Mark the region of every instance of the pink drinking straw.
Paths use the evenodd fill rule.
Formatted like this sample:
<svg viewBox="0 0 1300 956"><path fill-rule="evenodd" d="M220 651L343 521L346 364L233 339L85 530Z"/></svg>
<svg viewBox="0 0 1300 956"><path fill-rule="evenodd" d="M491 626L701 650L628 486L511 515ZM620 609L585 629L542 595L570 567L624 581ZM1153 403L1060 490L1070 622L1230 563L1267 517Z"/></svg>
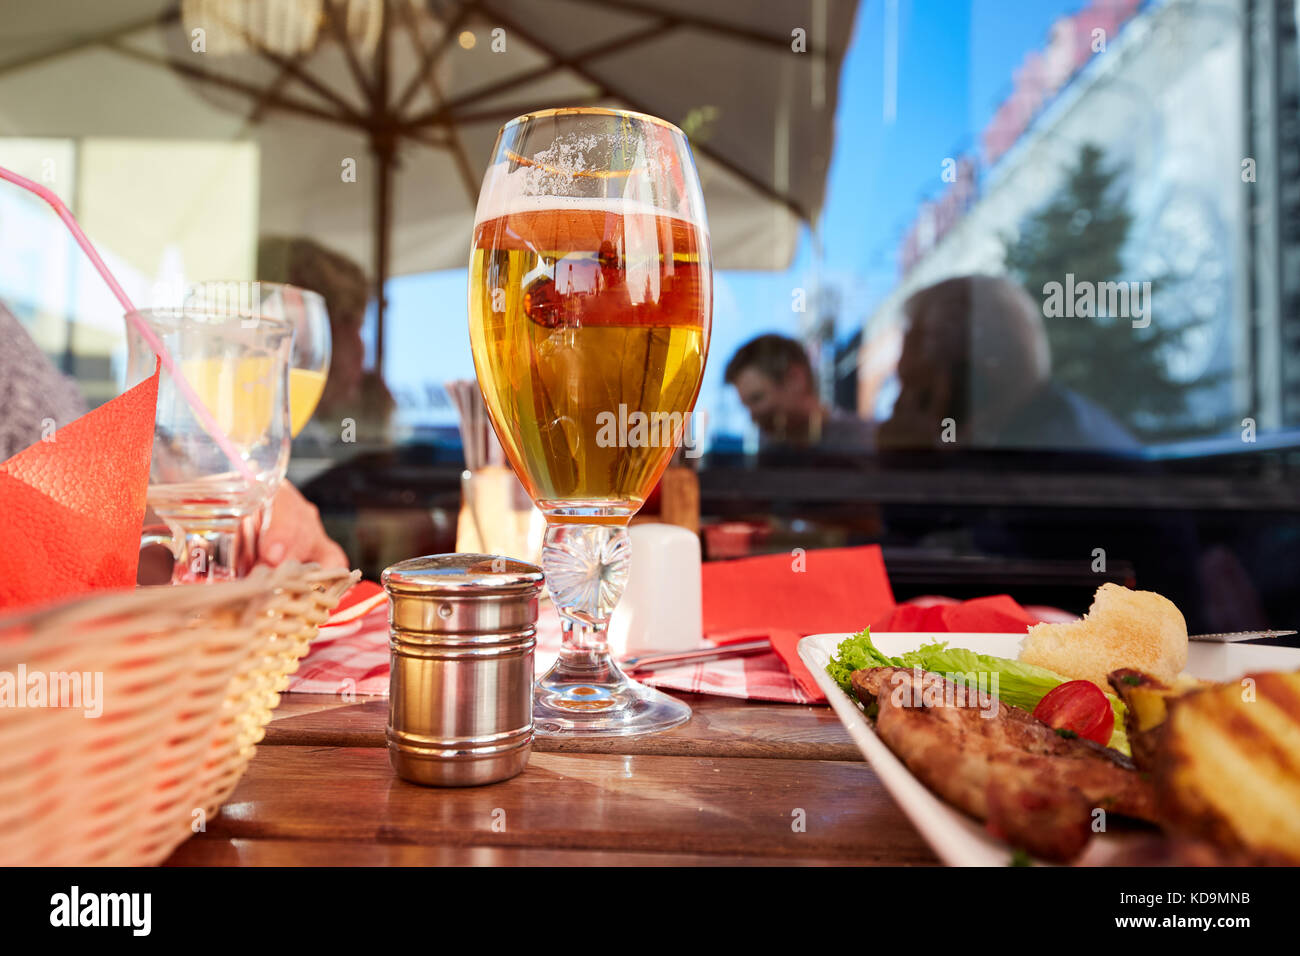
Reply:
<svg viewBox="0 0 1300 956"><path fill-rule="evenodd" d="M256 483L256 478L236 448L215 420L205 405L192 389L162 342L138 314L126 293L111 273L73 216L58 196L48 188L0 166L0 177L38 196L50 205L65 224L126 312L126 318L138 331L152 350L200 421L238 471L251 483Z"/></svg>

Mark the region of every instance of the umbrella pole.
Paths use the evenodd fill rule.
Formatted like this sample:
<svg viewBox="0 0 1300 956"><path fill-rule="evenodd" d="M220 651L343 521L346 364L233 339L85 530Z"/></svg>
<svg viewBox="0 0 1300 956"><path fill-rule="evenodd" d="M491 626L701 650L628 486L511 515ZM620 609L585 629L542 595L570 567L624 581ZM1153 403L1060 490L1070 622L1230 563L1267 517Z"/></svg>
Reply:
<svg viewBox="0 0 1300 956"><path fill-rule="evenodd" d="M391 142L377 140L371 145L377 161L377 174L375 180L374 217L374 292L376 304L375 368L382 377L383 369L386 307L385 285L389 270L389 233L391 220L392 176L395 154Z"/></svg>
<svg viewBox="0 0 1300 956"><path fill-rule="evenodd" d="M374 210L374 271L376 310L375 369L382 381L384 368L384 347L386 308L385 285L389 270L389 233L391 221L392 175L396 160L396 139L389 109L390 8L385 0L378 48L375 53L372 104L375 114L371 127L371 147L377 161Z"/></svg>

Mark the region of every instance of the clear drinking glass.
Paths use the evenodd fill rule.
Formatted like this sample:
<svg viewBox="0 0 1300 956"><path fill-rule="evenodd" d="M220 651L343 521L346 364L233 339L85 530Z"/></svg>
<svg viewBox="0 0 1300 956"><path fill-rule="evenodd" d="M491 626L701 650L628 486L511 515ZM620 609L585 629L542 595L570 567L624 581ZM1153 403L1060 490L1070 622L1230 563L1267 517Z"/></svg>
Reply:
<svg viewBox="0 0 1300 956"><path fill-rule="evenodd" d="M228 312L287 321L293 328L293 343L289 361L289 391L291 434L295 439L310 420L324 392L332 355L332 330L324 298L318 293L287 284L261 281L241 282L216 280L197 283L188 287L184 305L187 311Z"/></svg>
<svg viewBox="0 0 1300 956"><path fill-rule="evenodd" d="M564 636L559 661L535 686L535 728L541 734L628 735L668 729L690 718L687 705L625 677L607 650L607 621L625 586L631 554L626 526L661 476L682 437L699 391L709 342L712 300L709 234L695 166L684 133L659 118L618 110L586 108L543 111L516 118L501 129L479 199L469 273L470 335L478 379L492 422L514 469L547 520L542 560L548 587L561 616Z"/></svg>
<svg viewBox="0 0 1300 956"><path fill-rule="evenodd" d="M167 533L145 535L142 544L165 543L175 556L173 583L218 580L242 576L255 564L259 510L267 503L286 474L290 445L288 364L294 328L285 320L187 308L142 310L138 314L168 350L189 385L239 455L235 463L219 445L166 369L161 373L147 503L166 525ZM130 322L128 326L128 384L138 383L154 373L155 354Z"/></svg>

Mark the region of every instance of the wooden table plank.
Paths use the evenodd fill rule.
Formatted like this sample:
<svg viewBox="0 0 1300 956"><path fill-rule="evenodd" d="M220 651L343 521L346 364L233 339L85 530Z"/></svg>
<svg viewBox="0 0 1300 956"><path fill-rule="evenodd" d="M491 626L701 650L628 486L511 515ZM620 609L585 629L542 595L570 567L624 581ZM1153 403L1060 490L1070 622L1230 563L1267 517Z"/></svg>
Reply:
<svg viewBox="0 0 1300 956"><path fill-rule="evenodd" d="M386 702L388 698L384 696L356 696L351 700L345 700L340 694L321 694L281 693L280 702L272 712L271 722L302 716L308 714L329 712L369 702Z"/></svg>
<svg viewBox="0 0 1300 956"><path fill-rule="evenodd" d="M869 863L933 863L937 860L864 762L628 755L537 753L523 774L494 786L465 789L423 788L398 779L390 769L386 750L375 748L319 748L285 745L260 748L239 786L197 841L304 841L302 860L324 853L319 844L347 843L472 848L476 847L758 857L789 862L804 860ZM177 854L177 862L208 851L190 846Z"/></svg>
<svg viewBox="0 0 1300 956"><path fill-rule="evenodd" d="M830 707L767 703L704 695L676 694L693 708L693 717L687 724L668 732L638 737L605 739L538 737L535 742L535 752L602 753L677 756L738 757L860 761L861 755ZM350 704L335 696L286 694L274 714L263 743L274 745L351 747L386 747L387 698L360 698Z"/></svg>

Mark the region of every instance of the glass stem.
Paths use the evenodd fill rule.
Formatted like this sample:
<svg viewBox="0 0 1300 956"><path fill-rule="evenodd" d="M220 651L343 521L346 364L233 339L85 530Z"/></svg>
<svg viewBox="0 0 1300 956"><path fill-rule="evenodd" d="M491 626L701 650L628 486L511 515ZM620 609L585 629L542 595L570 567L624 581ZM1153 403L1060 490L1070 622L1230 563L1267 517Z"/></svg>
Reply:
<svg viewBox="0 0 1300 956"><path fill-rule="evenodd" d="M587 524L551 522L547 526L542 555L542 562L551 596L561 617L563 642L558 665L567 678L584 681L601 682L617 679L617 670L610 657L606 637L609 618L625 587L630 566L630 540L625 524Z"/></svg>
<svg viewBox="0 0 1300 956"><path fill-rule="evenodd" d="M211 582L231 579L239 576L237 570L237 535L232 531L207 529L202 531L186 532L184 539L184 553L178 557L173 574L173 584Z"/></svg>
<svg viewBox="0 0 1300 956"><path fill-rule="evenodd" d="M265 508L246 515L214 520L209 517L202 528L184 528L176 522L167 522L173 529L172 541L182 546L184 550L173 549L174 563L172 584L213 582L245 577L256 564L259 538L267 512Z"/></svg>

